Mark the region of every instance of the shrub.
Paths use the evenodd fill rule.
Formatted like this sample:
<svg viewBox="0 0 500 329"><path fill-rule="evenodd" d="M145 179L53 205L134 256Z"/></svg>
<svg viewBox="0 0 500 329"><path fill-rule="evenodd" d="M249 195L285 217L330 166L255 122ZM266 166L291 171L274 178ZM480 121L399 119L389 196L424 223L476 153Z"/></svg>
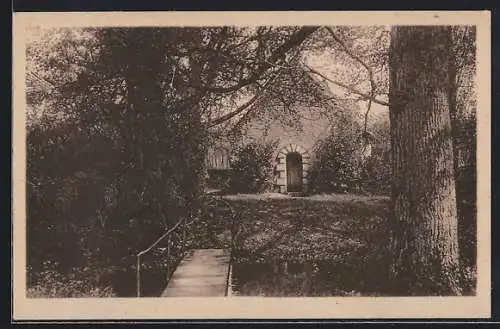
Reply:
<svg viewBox="0 0 500 329"><path fill-rule="evenodd" d="M231 165L233 169L233 174L230 183L230 190L234 193L257 193L266 191L272 188L273 162L273 155L277 146L277 142L260 143L252 142L236 149L234 158Z"/></svg>
<svg viewBox="0 0 500 329"><path fill-rule="evenodd" d="M331 135L324 140L317 146L315 151L316 155L316 160L313 164L309 172L311 191L317 193L344 193L354 189L355 184L359 181L360 177L359 165L356 160L355 153L357 146L356 142L353 137L346 134L342 136Z"/></svg>
<svg viewBox="0 0 500 329"><path fill-rule="evenodd" d="M388 147L384 147L380 145L374 145L371 156L367 160L362 172L361 185L365 191L381 195L389 195L391 190L391 185L392 175L390 159L390 150Z"/></svg>
<svg viewBox="0 0 500 329"><path fill-rule="evenodd" d="M27 290L27 298L72 298L95 297L114 297L115 295L111 287L102 285L97 282L96 278L88 267L75 269L64 275L53 269L46 269L37 273L35 281L31 283Z"/></svg>
<svg viewBox="0 0 500 329"><path fill-rule="evenodd" d="M362 133L362 127L353 119L346 118L335 126L331 134L319 143L315 149L316 159L310 171L311 185L313 192L327 193L366 192L383 195L390 193L391 175L389 129L389 120L380 119L370 124L370 133ZM370 145L370 154L365 153L365 138L368 138Z"/></svg>
<svg viewBox="0 0 500 329"><path fill-rule="evenodd" d="M200 208L196 205L202 192L203 152L198 150L203 146L199 140L182 136L183 144L165 138L170 148L160 153L148 154L144 163L150 170L137 170L120 163L124 156L129 156L130 152L120 152L121 141L90 132L84 127L67 124L51 127L35 127L28 134L27 238L29 286L32 294L59 295L103 293L89 291L74 287L67 292L62 285L72 285L72 281L62 280L83 268L91 268L117 271L134 265L136 253L150 245L160 235L163 230L183 217L192 216ZM48 261L54 265L47 274L43 264ZM90 274L101 280L102 276L97 270ZM107 275L121 281L121 277ZM179 133L168 137L175 138ZM79 277L78 281L86 280Z"/></svg>
<svg viewBox="0 0 500 329"><path fill-rule="evenodd" d="M206 181L207 186L211 188L220 189L224 191L228 190L230 187L232 176L233 174L232 169L209 169L208 172L207 183Z"/></svg>
<svg viewBox="0 0 500 329"><path fill-rule="evenodd" d="M34 273L43 270L43 263L48 261L58 265L54 270L64 272L85 262L87 253L98 248L88 245L87 241L89 228L97 223L96 214L100 211L106 213L110 205L105 204L105 190L109 183L110 172L105 170L102 165L106 161L108 166L113 167L115 154L108 139L79 132L68 124L54 128L46 129L34 129L28 135L28 181L27 192L28 264Z"/></svg>

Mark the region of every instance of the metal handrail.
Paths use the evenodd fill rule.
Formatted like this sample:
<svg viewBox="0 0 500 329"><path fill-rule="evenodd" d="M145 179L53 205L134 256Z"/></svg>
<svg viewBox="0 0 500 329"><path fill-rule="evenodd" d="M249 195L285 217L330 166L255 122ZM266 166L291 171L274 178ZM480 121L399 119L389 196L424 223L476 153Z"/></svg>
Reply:
<svg viewBox="0 0 500 329"><path fill-rule="evenodd" d="M147 248L139 252L136 256L136 290L137 297L141 297L141 256L142 256L148 253L164 239L168 237L167 243L167 263L170 257L170 243L171 245L170 237L175 230L182 224L184 223L184 228L196 221L196 218L188 223L185 222L187 218L183 218L183 219L177 222L173 227L168 230L163 234L152 244ZM231 260L233 255L234 233L233 231L235 223L234 214L235 214L234 209L228 201L223 198L219 197L215 197L211 200L219 200L225 203L228 207L232 215L231 232L230 244L230 248ZM167 273L169 269L168 263L167 264ZM183 239L183 244L185 241L185 236Z"/></svg>
<svg viewBox="0 0 500 329"><path fill-rule="evenodd" d="M171 228L161 236L151 245L147 248L141 251L136 255L137 259L136 272L136 277L137 297L140 297L141 289L141 282L140 278L141 270L141 256L149 252L165 238L170 236L180 225L182 223L186 221L186 218L179 221ZM167 247L167 262L170 257L170 240L168 240Z"/></svg>

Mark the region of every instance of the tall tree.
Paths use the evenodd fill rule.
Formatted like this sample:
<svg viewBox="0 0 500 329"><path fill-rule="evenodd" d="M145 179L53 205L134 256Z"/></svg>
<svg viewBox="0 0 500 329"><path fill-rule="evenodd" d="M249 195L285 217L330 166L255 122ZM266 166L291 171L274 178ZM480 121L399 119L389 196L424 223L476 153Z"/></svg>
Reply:
<svg viewBox="0 0 500 329"><path fill-rule="evenodd" d="M27 51L29 155L30 222L42 224L30 230L30 245L36 253L29 263L42 265L47 256L46 244L36 241L55 240L53 258L74 267L68 248L76 254L85 249L92 259L108 267L119 264L130 264L138 250L147 246L165 229L197 213L203 190L204 151L207 126L221 124L240 112L232 100L258 95L297 52L297 48L317 27L248 28L214 27L210 28L137 28L61 29L45 31L29 45ZM74 197L70 199L60 183L66 179L74 190ZM50 175L58 160L68 172L63 178L62 170ZM68 220L76 233L70 236L60 219ZM96 224L87 230L83 219ZM102 200L108 198L114 202L101 206ZM82 166L65 165L74 161ZM55 202L59 195L62 202ZM63 242L59 236L67 237ZM58 230L50 229L53 224ZM83 212L77 205L88 211Z"/></svg>
<svg viewBox="0 0 500 329"><path fill-rule="evenodd" d="M391 243L394 256L391 272L396 293L406 295L460 295L458 275L458 261L457 212L450 114L454 92L454 64L450 57L452 42L451 28L442 26L396 26L392 28L390 59L390 111L393 177L392 207L393 213L393 234Z"/></svg>

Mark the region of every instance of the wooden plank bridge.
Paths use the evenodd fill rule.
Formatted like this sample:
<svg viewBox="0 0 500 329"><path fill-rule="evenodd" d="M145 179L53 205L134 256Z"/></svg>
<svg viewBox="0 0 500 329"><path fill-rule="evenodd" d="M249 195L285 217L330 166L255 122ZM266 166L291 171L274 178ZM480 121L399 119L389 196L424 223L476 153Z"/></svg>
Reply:
<svg viewBox="0 0 500 329"><path fill-rule="evenodd" d="M221 297L228 296L231 254L229 249L233 244L233 232L235 225L235 213L228 201L217 197L208 199L208 204L218 212L206 218L210 226L216 230L222 220L225 226L229 225L231 240L220 243L221 249L198 249L190 250L189 237L196 239L196 234L192 232L193 224L200 218L184 218L171 227L147 248L136 254L136 277L137 297L144 296L141 285L143 279L141 274L144 262L151 262L151 257L161 257L161 261L166 265L167 285L160 297ZM210 232L214 238L215 230ZM214 202L219 202L218 207ZM148 259L142 259L148 255ZM175 265L175 271L171 271Z"/></svg>
<svg viewBox="0 0 500 329"><path fill-rule="evenodd" d="M164 297L220 297L227 296L230 260L230 252L226 249L197 249L186 252L187 253L177 267L169 281L166 288L161 296Z"/></svg>

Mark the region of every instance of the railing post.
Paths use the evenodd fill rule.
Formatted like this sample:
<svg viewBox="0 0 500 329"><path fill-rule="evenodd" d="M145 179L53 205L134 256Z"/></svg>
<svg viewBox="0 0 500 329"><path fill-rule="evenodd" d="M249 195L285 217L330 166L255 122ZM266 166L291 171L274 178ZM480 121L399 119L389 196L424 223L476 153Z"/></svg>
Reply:
<svg viewBox="0 0 500 329"><path fill-rule="evenodd" d="M141 297L141 256L148 253L164 239L167 238L168 242L167 249L167 262L166 266L167 274L167 282L170 276L171 263L170 265L172 237L175 232L177 239L177 243L181 243L180 247L181 249L184 247L183 245L187 237L188 222L185 219L183 224L182 220L178 222L172 227L163 234L151 245L147 249L140 251L137 255L136 274L136 278L137 292L136 290L137 297ZM182 225L184 229L182 233L183 237L183 242L179 241L181 237L181 233L178 229L182 229Z"/></svg>
<svg viewBox="0 0 500 329"><path fill-rule="evenodd" d="M137 282L136 283L137 293L137 297L140 297L141 295L141 290L140 283L141 285L140 278L141 280L140 273L141 268L140 257L141 256L139 253L137 256L136 278Z"/></svg>

